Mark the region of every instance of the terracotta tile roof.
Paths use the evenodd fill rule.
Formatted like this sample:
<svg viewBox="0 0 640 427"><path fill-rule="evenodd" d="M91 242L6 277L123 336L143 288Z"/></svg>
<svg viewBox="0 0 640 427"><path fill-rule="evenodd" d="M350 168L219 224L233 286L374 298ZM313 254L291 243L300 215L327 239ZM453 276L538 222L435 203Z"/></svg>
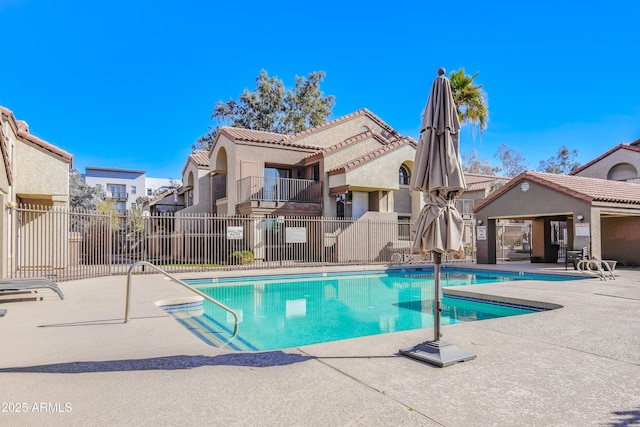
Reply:
<svg viewBox="0 0 640 427"><path fill-rule="evenodd" d="M325 156L339 151L345 148L358 142L366 139L372 137L378 140L382 144L387 144L390 142L377 132L367 131L346 139L339 143L323 149L317 153L313 153L305 157L305 164L309 164Z"/></svg>
<svg viewBox="0 0 640 427"><path fill-rule="evenodd" d="M231 140L239 140L255 142L260 142L277 143L286 141L289 137L286 135L276 133L249 129L234 127L224 126L219 129L219 133L226 134Z"/></svg>
<svg viewBox="0 0 640 427"><path fill-rule="evenodd" d="M187 167L189 164L191 162L195 164L197 168L208 168L209 164L209 150L195 150L189 156L186 161L182 171L182 175L184 175Z"/></svg>
<svg viewBox="0 0 640 427"><path fill-rule="evenodd" d="M505 185L474 206L473 211L476 212L525 180L529 180L572 197L590 202L604 202L640 205L640 185L621 181L616 181L569 175L555 174L533 171L526 171L511 180Z"/></svg>
<svg viewBox="0 0 640 427"><path fill-rule="evenodd" d="M639 138L635 140L630 143L631 146L640 146L640 138Z"/></svg>
<svg viewBox="0 0 640 427"><path fill-rule="evenodd" d="M208 151L206 150L195 150L189 157L189 159L193 161L196 166L209 166L209 158Z"/></svg>
<svg viewBox="0 0 640 427"><path fill-rule="evenodd" d="M224 126L219 129L218 133L226 136L234 141L242 141L264 143L291 147L318 150L322 148L305 144L300 144L292 143L290 135L241 128ZM212 149L216 145L212 144Z"/></svg>
<svg viewBox="0 0 640 427"><path fill-rule="evenodd" d="M173 194L174 190L179 192L183 187L179 187L177 188L173 188L165 191L165 192L155 195L151 197L148 197L146 202L150 205L154 205L157 201L161 200Z"/></svg>
<svg viewBox="0 0 640 427"><path fill-rule="evenodd" d="M16 135L49 152L56 155L69 163L71 169L73 156L69 153L37 137L24 130L22 130L12 111L0 105L0 113L8 119L15 131Z"/></svg>
<svg viewBox="0 0 640 427"><path fill-rule="evenodd" d="M367 116L378 124L389 134L389 138L383 136L388 140L402 138L402 136L394 129L377 116L367 109L363 108L354 112L322 124L297 133L291 136L290 139L293 140L299 139L305 136L326 128L331 127L360 116Z"/></svg>
<svg viewBox="0 0 640 427"><path fill-rule="evenodd" d="M366 109L361 109L354 112L325 123L291 135L240 128L236 127L224 126L219 129L218 134L223 134L234 141L242 141L275 144L297 148L301 148L315 150L321 150L325 147L319 147L301 143L301 144L294 142L308 135L339 124L359 116L365 115L380 125L383 129L384 134L382 136L387 141L392 141L403 137L398 132L370 111ZM210 151L214 149L218 136L216 136L216 140L212 145Z"/></svg>
<svg viewBox="0 0 640 427"><path fill-rule="evenodd" d="M394 151L408 144L416 145L416 141L411 138L405 136L404 138L393 141L386 144L375 150L360 157L328 171L329 175L334 175L347 172L346 171L354 169L381 157L389 152Z"/></svg>
<svg viewBox="0 0 640 427"><path fill-rule="evenodd" d="M578 168L570 173L570 175L575 175L585 169L594 164L598 162L604 158L619 150L624 149L639 153L640 153L640 146L631 145L629 144L623 143L616 146L610 150ZM635 144L636 142L640 145L640 138L630 144Z"/></svg>
<svg viewBox="0 0 640 427"><path fill-rule="evenodd" d="M507 181L511 179L508 177L493 175L465 172L464 175L465 179L468 183L483 182L489 181L491 182L497 180L503 180Z"/></svg>
<svg viewBox="0 0 640 427"><path fill-rule="evenodd" d="M468 183L465 191L473 191L486 190L490 188L492 184L498 181L505 183L509 181L509 178L502 178L496 177L496 179L491 180ZM465 174L466 179L467 174Z"/></svg>

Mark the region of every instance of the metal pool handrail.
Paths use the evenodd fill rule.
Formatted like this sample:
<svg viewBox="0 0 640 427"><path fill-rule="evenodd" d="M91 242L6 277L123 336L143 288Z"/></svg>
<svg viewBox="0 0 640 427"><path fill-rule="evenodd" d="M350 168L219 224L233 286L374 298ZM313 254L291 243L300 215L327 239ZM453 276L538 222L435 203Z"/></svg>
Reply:
<svg viewBox="0 0 640 427"><path fill-rule="evenodd" d="M238 316L234 311L225 305L209 296L194 288L155 265L146 261L138 261L129 268L127 276L126 295L125 318L124 323L127 323L129 318L131 286L131 279L133 271L138 265L148 265L172 280L221 308L232 314L235 321L233 333L232 337L229 339L233 339L237 336L238 328Z"/></svg>

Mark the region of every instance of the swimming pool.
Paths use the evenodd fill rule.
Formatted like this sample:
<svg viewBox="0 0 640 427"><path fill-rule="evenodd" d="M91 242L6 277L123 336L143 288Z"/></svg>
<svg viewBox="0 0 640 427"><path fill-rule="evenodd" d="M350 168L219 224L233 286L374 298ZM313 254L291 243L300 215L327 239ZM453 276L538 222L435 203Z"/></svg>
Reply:
<svg viewBox="0 0 640 427"><path fill-rule="evenodd" d="M230 349L247 351L274 350L371 335L433 327L434 283L432 270L417 269L379 272L269 276L258 276L249 278L192 280L186 282L237 312L240 321L238 337L227 345ZM185 326L210 345L221 346L226 344L233 328L233 317L206 300L201 303L163 307ZM442 300L441 325L531 313L544 308L496 302L490 302L445 294ZM521 280L571 280L575 277L442 268L441 283L443 287Z"/></svg>

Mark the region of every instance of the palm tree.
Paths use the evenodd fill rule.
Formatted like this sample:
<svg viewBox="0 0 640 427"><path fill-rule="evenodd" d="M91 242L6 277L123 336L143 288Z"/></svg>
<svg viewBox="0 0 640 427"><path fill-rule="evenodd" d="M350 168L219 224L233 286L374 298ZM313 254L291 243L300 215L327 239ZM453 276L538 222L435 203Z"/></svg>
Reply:
<svg viewBox="0 0 640 427"><path fill-rule="evenodd" d="M462 67L457 71L452 71L449 78L453 97L457 107L458 116L461 123L471 123L475 132L478 128L481 135L483 130L486 128L488 120L488 110L487 106L486 95L482 89L483 85L474 85L474 79L478 76L479 72L477 72L471 76L465 74L464 69Z"/></svg>

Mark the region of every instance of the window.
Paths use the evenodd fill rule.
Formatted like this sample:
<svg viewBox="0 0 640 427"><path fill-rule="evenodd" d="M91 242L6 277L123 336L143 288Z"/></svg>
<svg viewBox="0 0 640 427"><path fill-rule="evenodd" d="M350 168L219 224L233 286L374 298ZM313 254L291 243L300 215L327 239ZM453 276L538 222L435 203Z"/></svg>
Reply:
<svg viewBox="0 0 640 427"><path fill-rule="evenodd" d="M137 186L131 186L131 194L135 195L137 190L136 187Z"/></svg>
<svg viewBox="0 0 640 427"><path fill-rule="evenodd" d="M312 166L312 180L318 182L320 181L320 165L318 164L316 164Z"/></svg>
<svg viewBox="0 0 640 427"><path fill-rule="evenodd" d="M273 201L278 200L288 200L288 181L286 181L292 177L292 170L288 169L269 167L265 167L264 172L264 199Z"/></svg>
<svg viewBox="0 0 640 427"><path fill-rule="evenodd" d="M111 194L110 195L108 194L107 198L118 199L122 199L126 200L128 197L126 190L126 185L118 184L107 184L107 192Z"/></svg>
<svg viewBox="0 0 640 427"><path fill-rule="evenodd" d="M401 165L400 169L399 170L399 184L402 185L410 185L410 174L409 170L405 165Z"/></svg>
<svg viewBox="0 0 640 427"><path fill-rule="evenodd" d="M607 175L607 179L609 180L626 181L630 179L638 178L638 173L635 167L628 163L619 163L610 169Z"/></svg>
<svg viewBox="0 0 640 427"><path fill-rule="evenodd" d="M151 188L147 188L147 196L152 196L152 194L153 190Z"/></svg>

